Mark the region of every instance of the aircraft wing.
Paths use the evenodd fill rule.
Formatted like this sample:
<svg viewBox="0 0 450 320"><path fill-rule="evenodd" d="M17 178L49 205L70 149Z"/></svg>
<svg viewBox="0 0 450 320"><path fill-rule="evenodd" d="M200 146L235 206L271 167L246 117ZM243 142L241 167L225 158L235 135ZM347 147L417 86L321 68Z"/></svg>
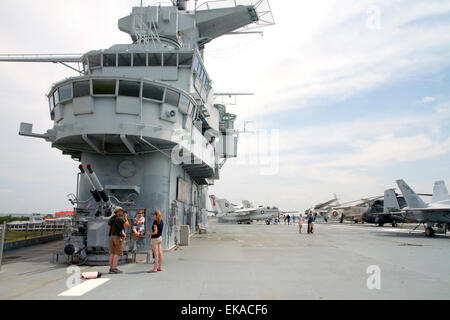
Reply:
<svg viewBox="0 0 450 320"><path fill-rule="evenodd" d="M243 208L245 209L240 209L233 212L234 213L249 213L258 209L254 208Z"/></svg>
<svg viewBox="0 0 450 320"><path fill-rule="evenodd" d="M426 211L430 212L435 211L450 211L450 207L445 207L441 208L435 207L431 207L433 208L404 208L400 210L405 211Z"/></svg>

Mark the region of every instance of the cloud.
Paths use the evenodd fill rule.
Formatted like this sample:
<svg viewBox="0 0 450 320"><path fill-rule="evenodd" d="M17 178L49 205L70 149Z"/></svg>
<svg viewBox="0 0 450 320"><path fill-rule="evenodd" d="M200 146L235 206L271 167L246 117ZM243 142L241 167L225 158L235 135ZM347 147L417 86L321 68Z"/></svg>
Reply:
<svg viewBox="0 0 450 320"><path fill-rule="evenodd" d="M418 102L423 103L431 103L435 101L436 99L433 97L427 97L429 96L425 97Z"/></svg>
<svg viewBox="0 0 450 320"><path fill-rule="evenodd" d="M244 88L257 94L239 113L241 117L256 117L289 110L312 107L317 99L343 100L390 83L394 83L415 75L428 72L434 68L441 68L450 65L450 21L437 24L415 25L416 21L432 18L450 10L450 4L435 0L425 4L418 1L399 2L379 1L376 6L380 9L380 30L367 28L368 10L372 5L373 1L327 1L316 4L296 2L295 6L296 10L286 10L287 4L283 1L276 1L272 6L277 24L264 30L266 34L263 38L255 42L248 42L243 46L236 41L235 46L218 41L206 48L205 59L213 64L210 73L215 81L217 76L216 88L222 90ZM234 47L236 55L224 61L209 54L210 50L217 50L221 47L227 48Z"/></svg>

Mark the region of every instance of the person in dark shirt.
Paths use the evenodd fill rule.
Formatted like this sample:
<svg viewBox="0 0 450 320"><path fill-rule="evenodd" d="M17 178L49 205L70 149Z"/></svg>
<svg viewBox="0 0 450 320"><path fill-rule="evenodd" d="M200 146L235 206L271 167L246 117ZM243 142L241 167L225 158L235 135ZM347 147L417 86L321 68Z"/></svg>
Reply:
<svg viewBox="0 0 450 320"><path fill-rule="evenodd" d="M109 244L109 248L110 258L109 256L110 268L109 273L116 273L114 274L123 273L117 267L119 256L123 254L123 243L124 229L129 226L126 213L124 215L124 210L120 207L116 207L114 210L114 215L109 219L108 224L108 230L110 238Z"/></svg>
<svg viewBox="0 0 450 320"><path fill-rule="evenodd" d="M154 261L154 268L146 272L152 273L153 272L162 271L161 267L163 258L162 253L162 233L164 224L162 218L161 212L157 209L154 213L155 220L152 227L151 237L151 243L154 256L155 260Z"/></svg>

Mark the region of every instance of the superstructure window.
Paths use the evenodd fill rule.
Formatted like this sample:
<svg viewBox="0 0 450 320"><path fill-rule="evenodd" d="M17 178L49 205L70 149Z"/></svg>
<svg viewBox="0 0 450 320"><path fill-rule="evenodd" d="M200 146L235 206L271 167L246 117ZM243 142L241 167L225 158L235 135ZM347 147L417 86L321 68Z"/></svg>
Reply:
<svg viewBox="0 0 450 320"><path fill-rule="evenodd" d="M94 68L102 66L101 65L101 55L99 54L95 55L92 55L88 57L89 65L90 68Z"/></svg>
<svg viewBox="0 0 450 320"><path fill-rule="evenodd" d="M161 66L162 58L160 53L149 53L148 58L149 61L148 62L149 66Z"/></svg>
<svg viewBox="0 0 450 320"><path fill-rule="evenodd" d="M140 82L123 80L119 80L119 95L123 96L138 97L140 96Z"/></svg>
<svg viewBox="0 0 450 320"><path fill-rule="evenodd" d="M139 67L140 66L146 66L146 54L144 53L134 53L133 56L133 66Z"/></svg>
<svg viewBox="0 0 450 320"><path fill-rule="evenodd" d="M192 64L193 55L188 53L180 53L179 56L179 65L182 66L191 66Z"/></svg>
<svg viewBox="0 0 450 320"><path fill-rule="evenodd" d="M70 84L59 88L58 90L59 100L60 102L65 101L71 99L72 99L72 85Z"/></svg>
<svg viewBox="0 0 450 320"><path fill-rule="evenodd" d="M53 97L53 95L48 98L49 99L49 103L50 113L53 113L55 105Z"/></svg>
<svg viewBox="0 0 450 320"><path fill-rule="evenodd" d="M189 108L190 101L186 96L182 95L181 96L179 102L179 107L185 109L183 110L188 110Z"/></svg>
<svg viewBox="0 0 450 320"><path fill-rule="evenodd" d="M130 67L131 65L131 54L129 53L120 53L122 54L118 54L118 66L121 67Z"/></svg>
<svg viewBox="0 0 450 320"><path fill-rule="evenodd" d="M107 53L103 54L103 66L106 67L116 67L116 54L105 54Z"/></svg>
<svg viewBox="0 0 450 320"><path fill-rule="evenodd" d="M84 81L73 82L73 94L74 98L86 96L89 96L90 94L90 81L88 80Z"/></svg>
<svg viewBox="0 0 450 320"><path fill-rule="evenodd" d="M93 94L96 95L115 95L116 89L116 80L114 79L94 79L93 82Z"/></svg>
<svg viewBox="0 0 450 320"><path fill-rule="evenodd" d="M164 66L177 66L177 54L175 53L164 53Z"/></svg>
<svg viewBox="0 0 450 320"><path fill-rule="evenodd" d="M57 91L55 91L53 95L55 107L59 102L59 96Z"/></svg>
<svg viewBox="0 0 450 320"><path fill-rule="evenodd" d="M160 101L164 100L163 99L164 91L164 89L165 88L146 83L144 83L143 86L143 97L146 98L155 100Z"/></svg>
<svg viewBox="0 0 450 320"><path fill-rule="evenodd" d="M180 93L177 92L169 89L167 89L165 99L165 103L170 104L176 106L178 106L179 101L180 97Z"/></svg>

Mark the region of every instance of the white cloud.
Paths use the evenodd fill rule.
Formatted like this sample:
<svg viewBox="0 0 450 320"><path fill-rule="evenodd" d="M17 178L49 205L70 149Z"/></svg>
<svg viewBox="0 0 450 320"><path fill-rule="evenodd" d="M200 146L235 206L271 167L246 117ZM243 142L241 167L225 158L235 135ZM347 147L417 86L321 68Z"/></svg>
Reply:
<svg viewBox="0 0 450 320"><path fill-rule="evenodd" d="M428 4L417 2L399 2L381 1L376 4L381 10L381 30L372 30L366 26L367 10L373 3L372 1L330 1L317 3L305 2L295 2L295 10L286 10L290 4L282 0L272 4L277 25L264 30L266 34L261 40L234 48L235 56L227 59L226 63L208 52L222 48L230 48L230 40L226 43L219 40L207 47L206 60L211 63L210 73L220 90L235 90L242 87L246 91L254 91L256 95L239 113L241 117L253 117L291 109L297 109L310 105L312 100L317 98L344 99L401 79L450 64L450 22L417 27L412 22L450 11L450 2L433 1ZM241 73L237 78L230 70Z"/></svg>
<svg viewBox="0 0 450 320"><path fill-rule="evenodd" d="M434 97L430 97L428 96L426 97L425 97L418 102L423 103L431 103L435 101L436 99Z"/></svg>

